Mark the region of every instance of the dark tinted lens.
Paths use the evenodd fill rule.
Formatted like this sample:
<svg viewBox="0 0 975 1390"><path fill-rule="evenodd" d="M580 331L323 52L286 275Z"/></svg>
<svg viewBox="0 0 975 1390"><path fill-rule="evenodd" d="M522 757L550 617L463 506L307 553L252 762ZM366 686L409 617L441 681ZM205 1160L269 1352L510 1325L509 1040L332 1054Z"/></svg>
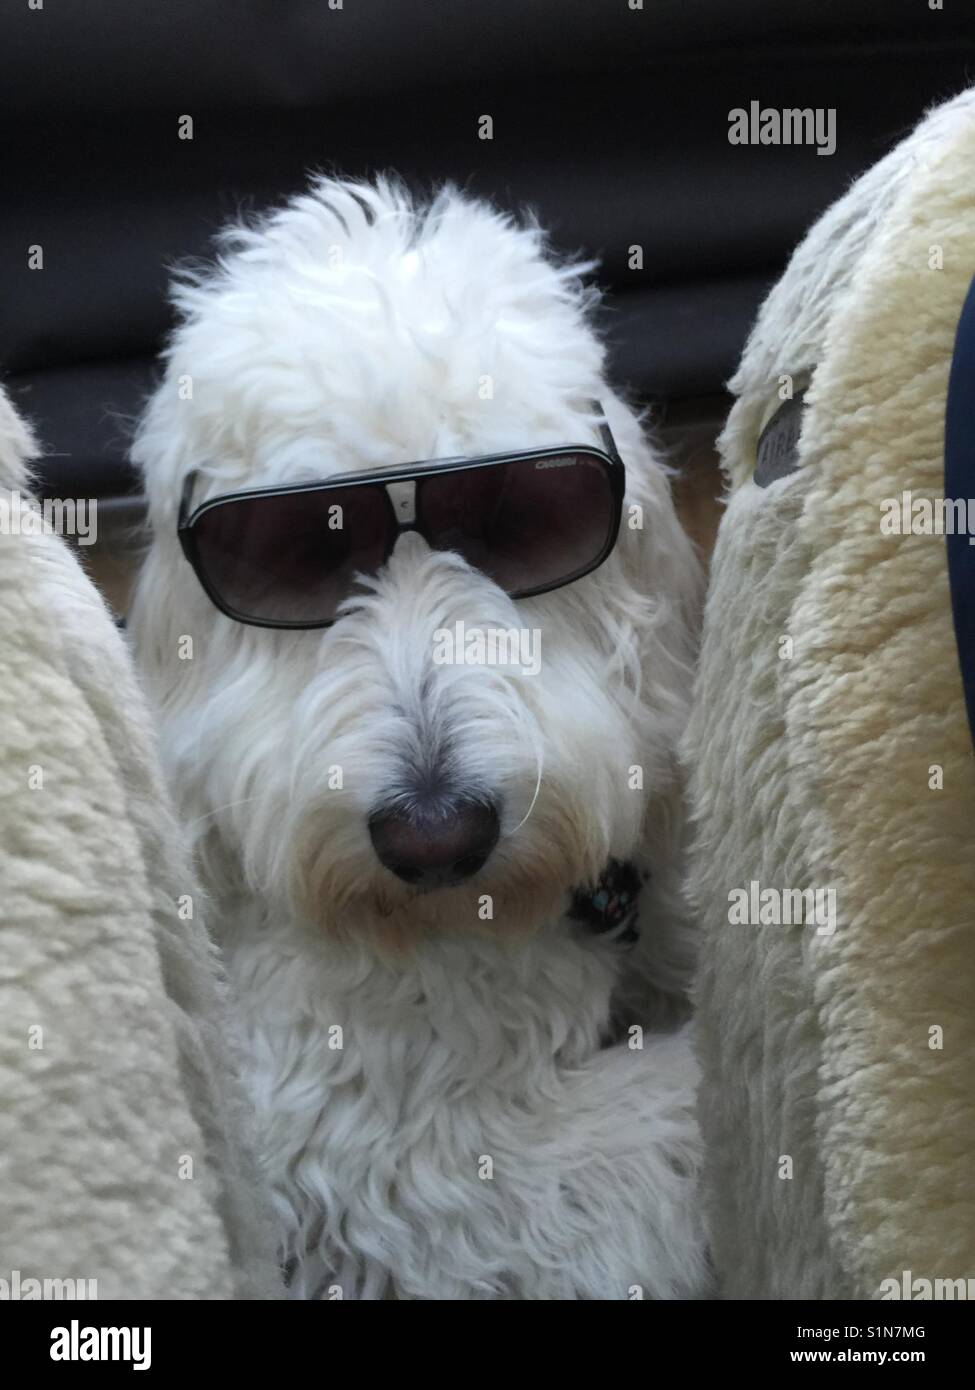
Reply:
<svg viewBox="0 0 975 1390"><path fill-rule="evenodd" d="M597 456L579 453L516 460L430 476L421 481L419 506L423 535L434 548L456 551L510 593L551 586L574 577L591 567L607 547L617 522L618 509L606 463Z"/></svg>
<svg viewBox="0 0 975 1390"><path fill-rule="evenodd" d="M334 618L337 607L352 591L357 573L374 573L383 563L393 527L390 505L384 489L362 486L267 496L223 503L203 513L192 528L197 560L209 584L222 602L241 616L266 622L321 624Z"/></svg>

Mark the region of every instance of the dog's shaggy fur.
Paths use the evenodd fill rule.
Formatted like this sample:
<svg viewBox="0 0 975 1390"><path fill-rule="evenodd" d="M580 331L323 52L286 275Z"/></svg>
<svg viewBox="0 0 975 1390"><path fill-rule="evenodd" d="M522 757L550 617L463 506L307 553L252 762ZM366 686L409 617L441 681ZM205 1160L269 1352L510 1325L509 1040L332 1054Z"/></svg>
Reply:
<svg viewBox="0 0 975 1390"><path fill-rule="evenodd" d="M696 1200L695 1074L685 1031L664 1032L685 982L691 952L675 886L682 826L675 754L688 700L699 568L673 511L667 478L633 414L608 390L579 267L554 265L535 226L522 227L450 189L420 208L397 185L322 182L259 225L225 234L217 268L182 277L174 293L182 318L137 441L154 537L131 618L141 662L158 702L165 759L197 846L240 1000L241 1026L292 1285L298 1296L596 1298L697 1296L705 1267ZM331 630L278 632L237 625L212 607L176 544L177 501L188 469L202 470L197 500L242 486L320 479L337 471L598 439L590 401L602 403L627 466L627 502L618 547L599 571L552 594L516 603L455 555L431 552L414 533L402 537L388 565ZM462 886L421 894L381 867L369 837L368 818L423 770L501 806L501 839L482 871ZM571 890L596 880L610 859L633 860L650 873L638 950L630 954L566 919ZM433 664L433 632L455 624L541 630L541 672Z"/></svg>

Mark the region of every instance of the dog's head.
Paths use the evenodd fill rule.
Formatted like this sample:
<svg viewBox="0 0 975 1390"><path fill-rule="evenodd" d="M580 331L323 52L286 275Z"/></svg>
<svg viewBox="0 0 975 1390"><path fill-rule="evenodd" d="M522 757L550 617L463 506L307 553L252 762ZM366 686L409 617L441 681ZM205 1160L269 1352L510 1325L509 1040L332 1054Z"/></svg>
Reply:
<svg viewBox="0 0 975 1390"><path fill-rule="evenodd" d="M674 752L688 696L691 615L698 600L698 567L673 511L667 479L631 413L607 390L579 267L554 264L540 235L451 190L418 208L398 186L323 182L259 225L226 234L216 268L181 278L174 293L182 318L168 352L167 369L138 433L135 456L145 473L153 538L131 619L140 658L158 700L167 768L216 890L241 885L311 924L333 929L504 931L523 929L559 915L572 888L596 879L609 859L639 856L651 805L674 787ZM219 494L413 462L600 441L593 401L602 403L627 469L618 543L600 568L563 588L516 601L456 553L432 548L415 530L402 533L383 568L361 583L330 627L293 631L243 625L217 610L179 549L176 522L185 479L196 470L194 505Z"/></svg>

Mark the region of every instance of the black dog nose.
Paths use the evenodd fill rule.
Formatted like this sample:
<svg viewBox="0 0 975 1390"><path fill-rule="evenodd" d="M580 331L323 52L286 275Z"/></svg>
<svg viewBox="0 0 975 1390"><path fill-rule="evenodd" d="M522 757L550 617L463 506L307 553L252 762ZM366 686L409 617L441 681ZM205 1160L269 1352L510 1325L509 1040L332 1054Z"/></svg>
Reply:
<svg viewBox="0 0 975 1390"><path fill-rule="evenodd" d="M499 838L499 819L496 807L491 802L441 796L416 800L408 808L375 812L369 820L370 837L380 862L405 882L425 890L456 885L476 873L487 860Z"/></svg>

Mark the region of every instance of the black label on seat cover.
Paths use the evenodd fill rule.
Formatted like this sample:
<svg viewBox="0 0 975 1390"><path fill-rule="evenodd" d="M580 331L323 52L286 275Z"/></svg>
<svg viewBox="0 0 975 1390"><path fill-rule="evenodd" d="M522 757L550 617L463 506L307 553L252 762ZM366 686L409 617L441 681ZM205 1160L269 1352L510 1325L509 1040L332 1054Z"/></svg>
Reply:
<svg viewBox="0 0 975 1390"><path fill-rule="evenodd" d="M796 471L798 464L798 443L800 435L805 391L800 391L791 398L783 402L771 417L759 437L754 482L761 487L766 487L771 483Z"/></svg>

